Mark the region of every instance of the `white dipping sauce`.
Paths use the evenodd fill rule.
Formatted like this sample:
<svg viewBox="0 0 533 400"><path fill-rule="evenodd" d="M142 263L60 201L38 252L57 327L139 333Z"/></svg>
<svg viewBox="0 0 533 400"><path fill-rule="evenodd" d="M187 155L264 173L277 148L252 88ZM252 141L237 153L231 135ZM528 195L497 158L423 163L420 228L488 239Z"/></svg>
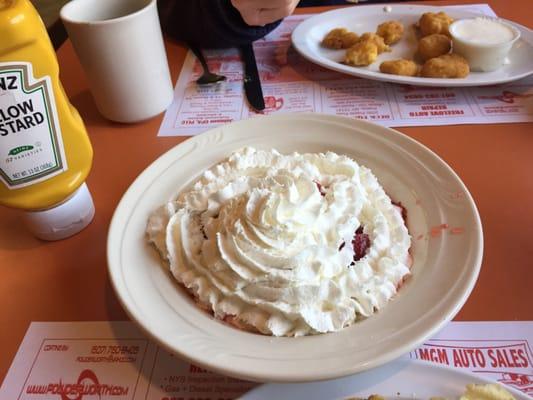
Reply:
<svg viewBox="0 0 533 400"><path fill-rule="evenodd" d="M472 19L467 19L460 21L454 26L453 35L465 41L478 44L497 44L509 42L515 38L515 32L510 27L495 20L481 17L477 17Z"/></svg>
<svg viewBox="0 0 533 400"><path fill-rule="evenodd" d="M471 71L477 71L486 72L495 70L506 64L505 60L514 44L520 38L520 31L511 25L497 19L485 17L477 17L469 19L457 20L450 25L449 30L453 40L453 52L463 56L468 61Z"/></svg>

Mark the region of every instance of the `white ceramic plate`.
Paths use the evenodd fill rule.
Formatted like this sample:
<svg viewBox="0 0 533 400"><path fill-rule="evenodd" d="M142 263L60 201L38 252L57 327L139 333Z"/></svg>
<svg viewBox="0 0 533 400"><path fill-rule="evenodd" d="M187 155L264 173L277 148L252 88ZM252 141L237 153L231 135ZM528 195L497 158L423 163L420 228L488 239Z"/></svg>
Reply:
<svg viewBox="0 0 533 400"><path fill-rule="evenodd" d="M343 117L314 114L295 114L249 119L214 129L185 141L161 156L140 175L124 195L114 214L108 237L108 265L112 283L126 311L148 334L167 349L190 361L224 374L257 381L295 382L334 378L351 374L383 364L411 350L435 333L458 312L470 293L478 276L482 255L482 232L479 216L470 194L455 173L437 156L419 143L396 131L370 123ZM162 264L156 251L146 243L144 232L149 214L197 178L204 170L221 161L233 151L247 145L268 149L275 148L282 152L316 152L329 150L350 156L372 169L388 193L408 209L408 226L413 237L412 253L414 258L412 276L392 302L376 315L336 333L296 338L276 338L243 332L219 322L198 308ZM427 233L443 223L464 232L459 234L444 233L435 238Z"/></svg>
<svg viewBox="0 0 533 400"><path fill-rule="evenodd" d="M378 368L355 375L339 379L327 381L302 384L268 384L260 386L242 396L239 400L263 400L280 399L303 400L324 400L345 399L349 397L366 398L373 394L379 394L387 399L402 400L428 399L432 397L440 397L448 399L457 399L464 391L467 384L474 383L478 384L495 383L486 378L459 370L427 362L417 361L398 360ZM504 387L518 400L532 400L528 396L517 390L509 387Z"/></svg>
<svg viewBox="0 0 533 400"><path fill-rule="evenodd" d="M510 63L495 71L489 72L471 72L465 79L440 79L402 76L386 74L379 72L379 66L382 61L401 58L412 59L417 47L417 40L413 25L423 13L445 11L455 19L475 17L480 15L468 11L450 8L415 5L392 5L392 12L385 12L383 5L349 7L318 14L307 19L297 26L292 35L292 41L295 48L299 53L312 62L329 69L364 78L383 81L423 86L440 86L444 87L492 85L516 80L527 76L533 73L533 32L526 27L507 21L518 29L521 33L521 37L511 50L508 57ZM375 32L378 25L389 20L399 20L404 24L405 30L404 36L401 41L391 46L392 52L382 53L374 63L367 67L353 67L339 63L344 59L345 50L332 50L323 48L320 44L324 36L332 29L338 27L345 27L359 34L366 32Z"/></svg>

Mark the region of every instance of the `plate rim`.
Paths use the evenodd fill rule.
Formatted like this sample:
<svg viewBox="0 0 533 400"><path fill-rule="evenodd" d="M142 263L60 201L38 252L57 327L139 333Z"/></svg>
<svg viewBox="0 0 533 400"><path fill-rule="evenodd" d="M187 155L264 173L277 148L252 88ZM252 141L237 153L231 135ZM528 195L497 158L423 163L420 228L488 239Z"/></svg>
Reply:
<svg viewBox="0 0 533 400"><path fill-rule="evenodd" d="M527 72L517 75L509 76L505 78L477 81L458 79L451 79L408 77L397 75L385 74L380 72L370 71L353 67L349 70L340 64L323 57L313 57L311 49L307 45L306 41L297 39L298 36L304 36L305 31L313 26L315 21L322 19L325 15L340 14L347 9L355 8L355 6L348 6L350 7L339 8L315 14L298 24L291 34L291 44L298 53L300 55L310 62L332 71L335 71L350 76L382 82L416 86L433 87L465 87L488 86L507 83L525 78L533 74L533 67ZM428 5L402 4L395 4L393 9L402 9L409 10L418 9L426 11L441 11L443 7ZM525 40L524 35L533 35L533 31L525 26L498 16L497 18L514 26L521 32L521 40ZM356 8L379 9L383 14L383 6L379 5L363 5ZM471 16L486 16L486 15L466 10L458 10ZM527 41L527 42L533 48L533 42ZM395 14L390 12L391 19Z"/></svg>
<svg viewBox="0 0 533 400"><path fill-rule="evenodd" d="M125 229L124 217L128 220L135 210L128 211L128 203L139 197L137 192L148 183L151 175L175 157L175 153L188 146L192 147L199 142L205 141L214 136L221 130L227 130L229 125L223 125L187 139L166 151L158 157L138 175L125 192L115 210L109 226L107 242L107 254L108 274L113 288L121 305L131 320L135 321L143 332L168 351L176 354L190 362L201 365L208 369L222 374L255 381L299 382L330 379L348 375L384 364L411 350L437 332L459 312L473 290L480 272L484 245L481 221L477 207L470 193L456 172L440 157L430 149L416 140L396 130L366 121L335 115L312 113L293 113L260 117L262 119L296 121L302 119L349 124L354 130L367 128L387 133L418 147L431 154L456 180L464 191L473 212L473 217L476 222L476 241L478 245L473 264L460 288L461 296L445 306L446 315L438 321L392 351L381 354L362 365L333 372L323 371L311 375L294 372L292 374L272 372L264 369L252 372L235 366L225 366L214 361L189 354L183 348L177 349L162 335L153 332L147 324L143 322L142 313L136 306L134 300L129 294L123 279L118 279L122 276L121 255L123 236ZM232 125L257 124L258 118L235 121Z"/></svg>

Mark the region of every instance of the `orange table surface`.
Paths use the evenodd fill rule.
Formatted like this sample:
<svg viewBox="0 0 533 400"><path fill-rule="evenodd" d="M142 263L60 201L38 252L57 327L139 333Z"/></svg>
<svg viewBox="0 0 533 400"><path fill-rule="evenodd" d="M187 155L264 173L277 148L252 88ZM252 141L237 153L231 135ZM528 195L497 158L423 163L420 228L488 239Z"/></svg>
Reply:
<svg viewBox="0 0 533 400"><path fill-rule="evenodd" d="M94 148L94 164L87 181L95 202L96 215L90 226L77 235L66 240L47 243L33 238L25 229L15 211L0 207L0 378L4 377L31 321L69 321L128 320L111 286L107 274L106 251L107 232L114 210L122 195L138 174L162 153L186 139L182 137L156 137L163 115L137 124L117 124L103 119L96 110L84 74L68 40L58 51L62 82L69 97L84 119ZM483 263L479 279L470 297L455 319L468 321L533 320L533 124L511 124L469 125L399 128L401 132L419 141L440 155L461 177L476 201L482 220L485 243ZM497 15L528 26L533 23L529 0L488 0ZM167 40L166 45L173 81L177 78L187 50L181 45ZM472 3L468 2L431 1L426 4L437 5ZM300 13L315 12L323 9L298 9Z"/></svg>

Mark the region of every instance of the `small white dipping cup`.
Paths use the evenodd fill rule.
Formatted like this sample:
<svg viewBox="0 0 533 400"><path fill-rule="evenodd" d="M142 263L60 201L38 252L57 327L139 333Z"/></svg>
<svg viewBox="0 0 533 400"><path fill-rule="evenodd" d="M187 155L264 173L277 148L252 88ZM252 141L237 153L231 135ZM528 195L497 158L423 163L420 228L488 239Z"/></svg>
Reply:
<svg viewBox="0 0 533 400"><path fill-rule="evenodd" d="M172 84L157 11L156 0L72 0L61 9L60 15L88 79L93 96L98 109L103 116L111 120L121 122L135 122L144 120L159 114L167 108L173 97Z"/></svg>
<svg viewBox="0 0 533 400"><path fill-rule="evenodd" d="M477 17L475 18L463 19L455 21L450 25L449 30L453 43L453 52L462 56L467 60L472 71L479 71L486 72L495 70L501 67L504 63L507 56L513 45L520 38L520 31L513 26L497 18L483 17ZM460 31L465 29L465 24L471 24L473 20L474 22L485 21L489 21L490 24L498 24L511 31L513 35L509 38L499 42L496 40L488 40L484 41L482 36L475 40L467 37Z"/></svg>

